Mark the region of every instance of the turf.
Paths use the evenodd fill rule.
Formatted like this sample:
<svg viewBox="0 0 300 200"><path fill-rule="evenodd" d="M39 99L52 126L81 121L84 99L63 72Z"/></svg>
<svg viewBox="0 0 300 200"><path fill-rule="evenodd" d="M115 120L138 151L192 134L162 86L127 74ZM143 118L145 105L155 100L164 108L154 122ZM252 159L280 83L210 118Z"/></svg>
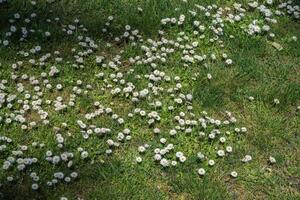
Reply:
<svg viewBox="0 0 300 200"><path fill-rule="evenodd" d="M204 110L214 117L222 118L227 110L231 111L238 120L238 125L247 127L247 133L229 139L234 146L234 153L228 157L219 159L214 167L209 169L204 177L198 177L196 169L201 165L196 158L197 149L204 149L208 152L214 151L208 143L201 143L193 137L178 136L175 140L166 133L174 116L164 107L159 111L162 119L159 126L166 138L175 145L177 150L185 153L189 159L185 163L174 168L166 169L153 163L153 150L145 153L141 165L135 162L138 146L147 143L154 146L159 146L159 138L151 134L152 128L147 127L147 121L137 117L127 119L126 115L136 107L128 99L121 97L112 97L107 90L101 92L102 82L94 76L100 68L94 63L95 55L85 58L85 69L77 69L65 62L73 59L71 52L72 46L80 32L67 37L61 32L61 24L53 22L45 23L46 18L60 17L66 25L78 17L88 30L87 35L93 38L100 45L95 54L113 58L123 49L122 57L127 58L142 53L139 48L130 46L129 42L115 43L114 36L121 34L127 24L138 29L145 38L159 39L158 31L161 27L160 22L162 18L176 16L185 13L188 21L193 19L187 13L196 4L207 5L212 2L220 6L232 5L235 1L204 1L190 0L186 3L178 0L91 0L87 1L71 0L56 1L50 4L45 1L38 2L36 6L32 6L26 1L11 0L6 4L0 5L0 33L6 31L9 26L8 19L17 11L20 15L36 12L39 16L32 26L37 29L50 30L52 34L51 38L46 39L36 33L25 42L19 42L15 38L9 48L0 47L0 79L9 79L11 72L11 64L23 58L16 54L19 50L31 48L36 45L41 45L44 52L60 51L65 60L60 64L52 60L46 65L47 70L53 64L60 66L60 79L54 79L52 83L61 83L65 86L63 92L49 94L48 99L54 99L59 95L68 100L74 84L78 79L94 86L93 91L79 97L74 108L62 113L51 114L51 123L59 127L65 121L68 125L64 133L71 132L72 136L66 138L66 148L75 150L79 146L89 150L90 157L86 160L76 159L76 170L80 172L79 177L76 181L68 184L59 184L52 189L42 188L38 191L31 191L32 181L25 175L15 170L7 174L17 174L19 178L16 182L6 183L7 173L1 167L0 172L2 183L0 199L58 199L62 196L72 199L82 198L87 199L292 199L300 199L300 113L297 109L300 103L300 23L289 16L284 16L271 28L276 35L274 40L283 46L283 50L279 51L271 45L272 41L265 36L249 36L235 25L228 25L223 41L225 47L221 48L215 43L211 44L208 37L200 41L199 51L208 55L213 52L219 55L226 52L235 63L231 66L226 66L222 60L208 61L204 64L194 64L185 68L180 61L180 56L175 54L171 56L168 62L159 66L160 70L173 77L177 75L181 77L182 92L193 94L193 113L200 113ZM95 138L88 140L83 139L76 123L77 119L94 110L93 101L101 101L104 105L108 105L117 113L128 121L125 126L132 130L132 140L124 144L110 156L105 155L106 145L104 139ZM46 149L55 149L56 145L52 126L39 126L25 133L17 126L0 123L0 134L15 139L9 150L16 148L19 144L28 145L35 141L46 143L46 148L32 148L28 152L42 160ZM134 76L151 72L151 68L142 65L135 67L133 72L126 74L126 79L135 83L138 89L144 89L148 82L144 79L136 80ZM53 171L66 170L61 166L50 167L42 162L30 169L37 172L41 178L52 176ZM119 131L125 128L106 117L92 121L94 124L112 127ZM170 27L166 31L171 37L181 31L192 32L192 26ZM110 14L116 17L109 34L100 32ZM24 66L22 73L38 76L44 69ZM248 153L254 158L251 162L245 164L240 161ZM156 98L164 102L170 102L171 98L167 95L162 94ZM246 24L260 14L252 13L242 23ZM236 179L230 178L229 173L233 170L237 171L239 175ZM143 101L139 106L149 110L154 108ZM268 163L269 156L275 157L277 162L273 166ZM1 153L0 158L1 163L7 158L8 152ZM172 83L162 83L162 87L169 88ZM0 108L0 116L6 114L5 108ZM125 65L120 71L125 73L129 71ZM113 73L113 69L105 69L105 74ZM213 80L206 79L208 73L212 74ZM280 104L274 105L274 98L279 99ZM16 87L11 81L9 91ZM141 7L144 12L138 12L137 7ZM298 37L297 41L290 40L294 36ZM175 111L185 110L182 106ZM250 101L248 96L253 96L254 100ZM230 39L231 33L236 38ZM111 47L107 47L107 43L111 43Z"/></svg>

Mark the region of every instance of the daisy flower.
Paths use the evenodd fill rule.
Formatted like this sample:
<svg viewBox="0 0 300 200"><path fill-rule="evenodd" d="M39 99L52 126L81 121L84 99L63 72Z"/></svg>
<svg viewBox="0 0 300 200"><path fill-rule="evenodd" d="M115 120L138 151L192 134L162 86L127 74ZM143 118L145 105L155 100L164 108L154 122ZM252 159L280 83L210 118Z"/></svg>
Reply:
<svg viewBox="0 0 300 200"><path fill-rule="evenodd" d="M276 163L276 159L274 157L270 156L269 159L269 163L271 164L275 164Z"/></svg>
<svg viewBox="0 0 300 200"><path fill-rule="evenodd" d="M236 171L232 171L230 174L231 177L236 178L237 178L238 174Z"/></svg>
<svg viewBox="0 0 300 200"><path fill-rule="evenodd" d="M198 171L197 171L200 176L204 176L206 172L204 168L199 168Z"/></svg>

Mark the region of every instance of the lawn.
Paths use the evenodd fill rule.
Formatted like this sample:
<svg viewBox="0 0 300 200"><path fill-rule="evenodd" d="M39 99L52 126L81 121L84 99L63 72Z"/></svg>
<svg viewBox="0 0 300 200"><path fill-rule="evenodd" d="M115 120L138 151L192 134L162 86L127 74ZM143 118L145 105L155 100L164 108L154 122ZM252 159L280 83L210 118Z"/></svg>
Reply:
<svg viewBox="0 0 300 200"><path fill-rule="evenodd" d="M232 199L280 199L295 200L300 199L300 7L300 1L256 1L168 0L27 0L0 0L0 199L8 200L19 199L81 199L127 199L217 200Z"/></svg>

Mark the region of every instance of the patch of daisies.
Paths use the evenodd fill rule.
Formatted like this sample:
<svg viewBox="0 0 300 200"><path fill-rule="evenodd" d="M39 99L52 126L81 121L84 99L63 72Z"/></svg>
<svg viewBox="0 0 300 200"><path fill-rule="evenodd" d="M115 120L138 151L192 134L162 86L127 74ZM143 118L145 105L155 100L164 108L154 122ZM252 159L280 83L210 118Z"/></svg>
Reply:
<svg viewBox="0 0 300 200"><path fill-rule="evenodd" d="M114 19L113 15L108 17L102 32L110 36L115 44L127 43L140 49L139 54L126 59L121 49L117 55L109 57L99 52L100 46L93 38L88 36L88 29L76 19L66 25L59 17L46 19L47 23L60 27L60 31L75 42L70 51L71 59L64 57L59 50L48 52L46 47L35 45L17 52L17 61L12 64L10 77L0 80L0 124L7 129L14 127L20 130L18 138L45 127L53 137L49 139L34 142L30 145L17 144L17 139L4 132L0 137L0 145L2 168L5 179L1 183L18 181L23 176L30 178L32 190L37 190L41 187L52 187L58 184L71 182L77 179L80 173L76 164L81 161L86 164L93 155L93 146L88 145L88 140L102 141L105 147L104 154L111 155L126 143L139 135L130 125L136 122L152 138L137 148L138 156L134 159L135 163L142 164L145 159L150 159L154 164L163 168L179 166L190 160L197 161L196 173L203 177L222 158L230 156L234 151L233 147L236 136L247 132L247 128L238 126L237 120L230 111L226 111L223 118L219 119L209 116L207 112L195 113L193 105L198 104L193 99L192 91L187 92L183 77L163 71L173 55L179 55L179 63L188 70L192 67L207 67L207 63L221 60L227 66L233 65L234 61L226 50L224 40L227 25L234 25L241 28L251 36L259 34L274 38L275 34L271 32L272 24L276 24L280 16L290 15L296 19L299 19L299 7L291 1L279 4L274 10L273 0L269 0L264 4L253 1L245 5L235 3L230 7L219 7L215 4L206 6L197 5L186 14L161 19L161 28L156 39L144 38L138 30L129 25L125 26L122 34L115 36L110 32ZM47 30L35 30L31 23L39 17L34 12L23 16L16 11L9 20L9 29L4 33L0 43L3 47L10 47L14 37L18 37L20 42L26 42L27 38L36 33L41 37L51 38L53 33ZM62 74L64 64L76 69L88 68L91 60L97 68L96 78L97 85L76 78L70 83L66 84ZM117 105L96 100L88 108L80 107L80 101L96 93L125 103ZM192 157L190 152L184 152L179 138L188 138L194 141L192 145L196 145ZM54 170L51 177L40 176L33 166L38 165ZM60 114L73 116L70 124L76 124L70 128L68 119L61 123L57 122L55 117ZM204 41L218 48L218 50L205 53L201 50ZM80 135L84 142L76 148L72 145L74 137ZM246 17L251 16L253 12L257 12L262 16L258 19L254 19L248 24ZM174 37L168 35L168 29L175 26L179 27ZM145 73L136 73L138 65L150 69ZM189 24L192 28L192 34L179 28ZM246 163L252 160L251 155L246 155L240 161ZM239 175L235 170L228 174L235 179ZM37 149L43 156L34 156L32 149ZM109 124L97 123L101 119L110 120ZM269 159L270 165L277 162L272 155ZM194 73L190 78L197 82L198 74ZM206 78L211 81L214 77L209 73ZM279 99L274 99L274 104L279 104ZM74 110L80 110L79 114L74 114ZM126 113L120 112L120 108L126 110ZM143 12L143 8L138 8L138 12ZM107 43L106 47L111 47L112 43ZM199 20L204 16L206 21ZM0 4L7 1L0 0ZM235 36L230 34L231 40ZM33 6L37 3L32 1ZM252 101L253 97L248 98Z"/></svg>

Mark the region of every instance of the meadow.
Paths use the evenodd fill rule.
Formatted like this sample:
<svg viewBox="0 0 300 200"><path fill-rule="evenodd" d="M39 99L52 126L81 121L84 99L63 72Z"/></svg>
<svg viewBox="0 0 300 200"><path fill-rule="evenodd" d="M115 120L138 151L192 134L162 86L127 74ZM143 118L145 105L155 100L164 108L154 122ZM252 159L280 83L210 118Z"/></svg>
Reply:
<svg viewBox="0 0 300 200"><path fill-rule="evenodd" d="M300 199L300 7L300 1L192 0L27 0L0 0L0 199L9 200L16 199L105 200L113 199L178 200L270 199L295 200Z"/></svg>

